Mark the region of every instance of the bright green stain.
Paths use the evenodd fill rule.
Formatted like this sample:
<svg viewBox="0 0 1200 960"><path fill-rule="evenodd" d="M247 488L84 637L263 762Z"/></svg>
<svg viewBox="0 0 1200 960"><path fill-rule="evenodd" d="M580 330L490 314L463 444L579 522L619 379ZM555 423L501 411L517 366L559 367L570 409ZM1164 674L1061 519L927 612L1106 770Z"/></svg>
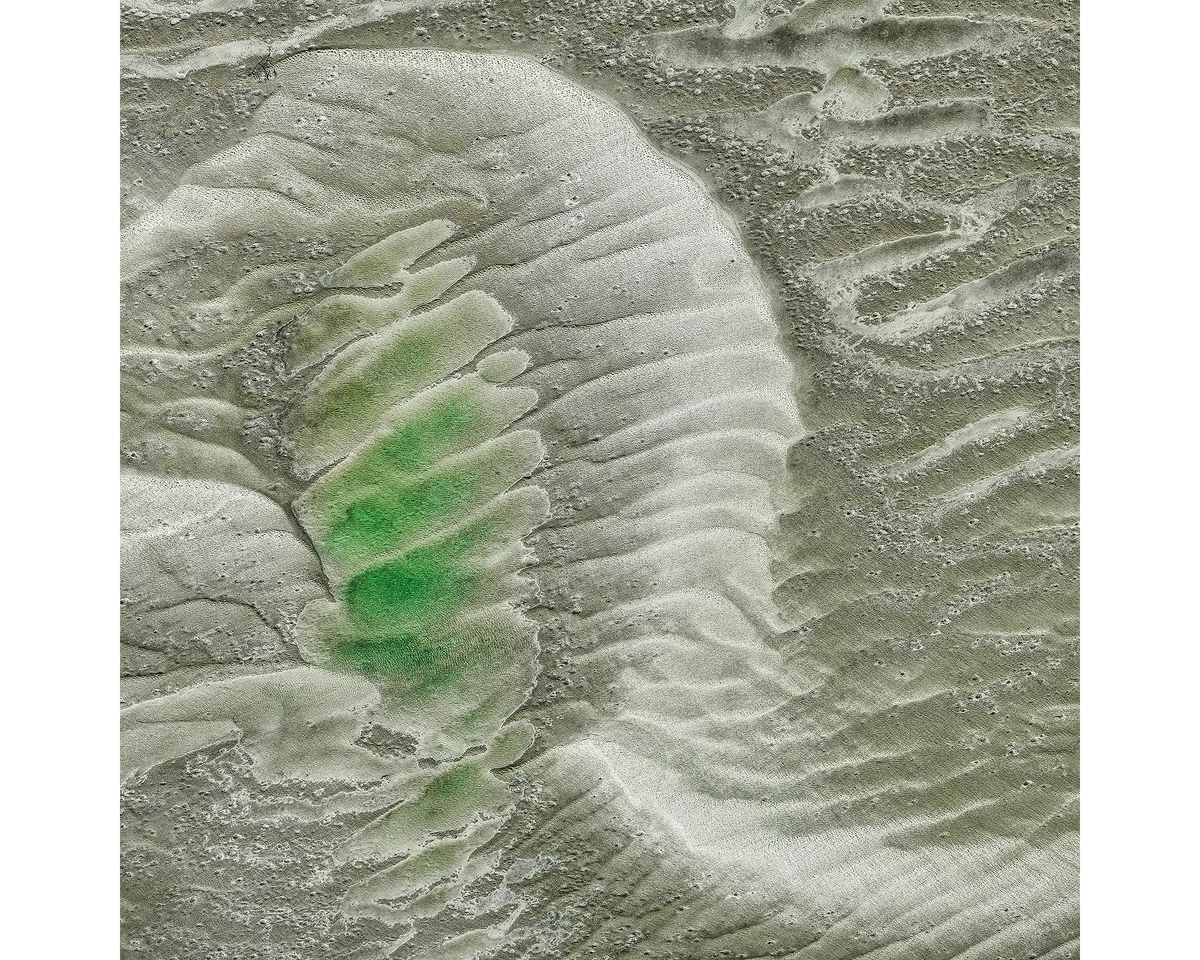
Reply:
<svg viewBox="0 0 1200 960"><path fill-rule="evenodd" d="M433 692L460 681L486 652L478 643L446 632L446 625L477 598L485 575L472 564L472 556L494 536L493 523L481 519L434 543L407 549L414 543L463 519L491 478L473 469L451 467L431 474L426 471L452 453L492 435L494 428L474 397L459 390L440 397L359 453L339 474L330 477L318 497L325 517L322 549L339 567L362 570L343 583L338 591L354 629L334 642L335 663L381 680L402 680ZM376 384L417 383L437 362L435 349L414 335L372 363L368 386L359 378L334 385L322 400L334 424L370 422L369 408L380 401Z"/></svg>
<svg viewBox="0 0 1200 960"><path fill-rule="evenodd" d="M428 466L444 451L454 446L458 437L478 414L474 404L461 397L449 397L432 408L429 413L391 434L372 453L384 466L404 470L417 470Z"/></svg>
<svg viewBox="0 0 1200 960"><path fill-rule="evenodd" d="M368 569L350 579L344 587L343 598L352 621L357 625L369 629L403 626L415 626L422 621L441 619L468 597L475 578L462 566L461 557L468 546L460 536L443 543L414 550L400 558Z"/></svg>
<svg viewBox="0 0 1200 960"><path fill-rule="evenodd" d="M442 774L426 784L421 794L392 809L386 816L387 829L402 837L408 834L425 835L432 830L456 829L474 819L482 806L503 804L508 798L506 791L495 779L477 763L464 763Z"/></svg>
<svg viewBox="0 0 1200 960"><path fill-rule="evenodd" d="M363 452L355 464L340 477L336 487L330 491L330 497L344 501L369 487L395 480L397 473L412 473L424 469L460 445L460 437L481 414L473 402L462 396L450 396L433 405L429 410L401 427Z"/></svg>
<svg viewBox="0 0 1200 960"><path fill-rule="evenodd" d="M375 677L411 680L434 691L462 678L464 668L479 657L470 655L471 645L442 632L441 626L475 598L481 585L481 574L472 567L467 555L490 535L492 523L481 520L439 543L411 550L400 558L373 566L348 580L340 593L358 636L344 637L335 648L336 662Z"/></svg>
<svg viewBox="0 0 1200 960"><path fill-rule="evenodd" d="M424 483L413 485L396 484L378 489L371 495L357 500L339 515L331 526L328 537L329 550L343 561L363 559L394 551L416 537L434 530L453 518L470 503L479 479L471 474L451 474L436 477Z"/></svg>
<svg viewBox="0 0 1200 960"><path fill-rule="evenodd" d="M404 679L430 692L437 692L462 679L466 663L458 651L458 644L451 642L431 642L415 634L365 639L347 639L336 647L334 657L335 663L379 680Z"/></svg>

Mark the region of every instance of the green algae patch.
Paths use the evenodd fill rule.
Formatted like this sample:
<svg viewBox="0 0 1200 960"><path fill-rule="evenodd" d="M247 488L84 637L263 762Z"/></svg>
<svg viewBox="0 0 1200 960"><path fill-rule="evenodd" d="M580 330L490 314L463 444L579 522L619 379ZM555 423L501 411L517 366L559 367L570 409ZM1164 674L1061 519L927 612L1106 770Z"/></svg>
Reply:
<svg viewBox="0 0 1200 960"><path fill-rule="evenodd" d="M411 707L421 702L414 694L436 695L468 683L481 700L479 708L488 713L491 694L484 695L499 678L512 675L512 664L530 655L529 624L522 624L522 630L508 630L503 617L496 617L496 631L478 629L480 624L467 618L445 631L399 630L391 634L347 634L334 638L330 646L329 664L364 675L391 694L402 695Z"/></svg>
<svg viewBox="0 0 1200 960"><path fill-rule="evenodd" d="M469 794L471 787L480 782L480 771L473 765L463 765L435 779L426 790L425 797L432 804L444 804L461 798Z"/></svg>
<svg viewBox="0 0 1200 960"><path fill-rule="evenodd" d="M428 384L447 371L440 369L440 332L432 329L416 329L407 331L373 357L365 369L340 370L330 365L336 372L315 396L321 411L320 421L322 432L342 431L376 421L379 413L393 395L408 393ZM352 346L342 356L352 352Z"/></svg>
<svg viewBox="0 0 1200 960"><path fill-rule="evenodd" d="M526 589L518 571L533 558L519 541L547 515L548 501L538 488L519 488L496 499L485 512L436 542L420 545L399 556L375 564L341 582L336 591L339 601L305 617L311 655L331 665L365 674L397 691L403 688L435 693L528 654L528 631L510 624L511 616L528 625L521 616L505 608ZM508 435L497 442L512 442L514 435Z"/></svg>
<svg viewBox="0 0 1200 960"><path fill-rule="evenodd" d="M470 556L487 545L494 523L484 518L438 543L414 549L400 557L371 567L349 579L341 589L341 598L356 635L345 637L334 646L334 662L380 679L404 679L430 689L440 689L463 678L465 670L475 664L483 653L479 645L445 633L446 624L485 593L486 582Z"/></svg>
<svg viewBox="0 0 1200 960"><path fill-rule="evenodd" d="M364 469L402 470L411 472L424 468L455 446L458 439L480 413L478 407L464 398L452 396L436 406L428 415L399 429L379 445L376 451L372 451L372 460L364 464ZM376 458L382 463L377 464L372 461Z"/></svg>
<svg viewBox="0 0 1200 960"><path fill-rule="evenodd" d="M392 476L372 485L359 485L360 495L351 500L352 488L340 486L324 505L328 520L318 520L324 531L321 553L331 569L342 576L349 576L368 564L387 558L432 536L455 527L481 511L494 515L497 502L520 478L533 470L544 454L539 437L531 431L516 431L483 444L423 475L412 478L396 470ZM479 533L480 547L486 538L482 526Z"/></svg>
<svg viewBox="0 0 1200 960"><path fill-rule="evenodd" d="M479 809L505 803L510 799L502 785L486 770L476 763L464 763L430 781L421 796L413 802L401 804L388 819L394 818L393 826L422 824L422 833L427 825L440 829L453 829L462 825L474 817Z"/></svg>
<svg viewBox="0 0 1200 960"><path fill-rule="evenodd" d="M415 485L396 484L356 501L338 515L331 525L327 540L330 553L343 562L369 558L396 550L406 542L452 522L462 510L474 500L479 478L469 473L449 473Z"/></svg>
<svg viewBox="0 0 1200 960"><path fill-rule="evenodd" d="M401 680L427 693L438 693L466 679L470 668L475 665L475 658L464 654L461 641L451 640L433 641L416 632L394 636L365 639L346 639L334 647L333 663L381 682Z"/></svg>
<svg viewBox="0 0 1200 960"><path fill-rule="evenodd" d="M508 789L478 762L463 762L417 787L420 792L391 809L385 816L367 826L343 848L343 857L353 859L384 851L393 856L397 850L412 849L427 842L430 833L456 831L478 821L481 813L490 818L500 815L512 805L513 799Z"/></svg>
<svg viewBox="0 0 1200 960"><path fill-rule="evenodd" d="M497 388L473 373L443 383L422 393L389 412L395 424L389 432L381 432L365 441L352 456L315 483L298 507L323 530L327 519L334 520L343 510L380 487L416 482L416 476L443 460L487 444L536 404L537 393L526 388ZM489 473L510 469L493 454L494 464L483 465L480 451L467 458ZM536 462L511 474L513 482L528 471Z"/></svg>
<svg viewBox="0 0 1200 960"><path fill-rule="evenodd" d="M393 432L370 446L341 474L327 492L330 499L345 498L347 490L355 492L393 480L398 473L415 473L427 468L442 457L459 448L464 434L468 433L473 422L483 418L484 412L471 398L455 395L439 399L431 408L405 423Z"/></svg>
<svg viewBox="0 0 1200 960"><path fill-rule="evenodd" d="M424 621L445 619L454 608L469 598L470 589L475 577L458 562L467 545L453 542L414 550L399 559L372 567L350 579L343 589L343 598L352 621L364 627L375 628L387 625L415 625Z"/></svg>
<svg viewBox="0 0 1200 960"><path fill-rule="evenodd" d="M511 488L543 459L545 450L535 430L504 431L537 403L537 393L526 387L500 387L464 367L512 327L512 320L494 299L473 290L422 313L411 308L451 287L471 265L462 257L408 275L398 264L423 245L444 239L445 225L426 231L396 234L324 280L330 286L405 284L402 294L376 299L340 292L327 298L307 321L305 349L335 353L308 386L285 421L298 474L323 473L293 505L297 518L313 539L337 602L314 607L304 619L306 657L371 678L393 698L437 693L455 685L482 682L490 690L491 674L529 653L528 630L511 630L505 609L529 589L517 571L533 558L521 541L549 512L545 492ZM487 369L498 378L525 368L526 355L508 350Z"/></svg>

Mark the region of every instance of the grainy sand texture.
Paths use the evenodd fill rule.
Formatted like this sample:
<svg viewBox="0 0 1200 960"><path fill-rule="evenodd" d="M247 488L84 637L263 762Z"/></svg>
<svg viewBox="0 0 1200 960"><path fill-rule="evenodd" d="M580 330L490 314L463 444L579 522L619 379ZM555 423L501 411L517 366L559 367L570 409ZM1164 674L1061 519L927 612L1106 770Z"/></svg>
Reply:
<svg viewBox="0 0 1200 960"><path fill-rule="evenodd" d="M127 0L122 7L122 952L146 960L789 958L808 960L1068 960L1078 951L1078 9L1037 0L732 2Z"/></svg>

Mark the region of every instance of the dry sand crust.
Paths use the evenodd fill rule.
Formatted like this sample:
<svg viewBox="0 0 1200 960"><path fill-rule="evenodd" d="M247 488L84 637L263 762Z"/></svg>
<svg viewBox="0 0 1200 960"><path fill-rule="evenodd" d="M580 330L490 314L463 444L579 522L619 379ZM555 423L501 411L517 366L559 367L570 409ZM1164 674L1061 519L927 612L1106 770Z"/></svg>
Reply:
<svg viewBox="0 0 1200 960"><path fill-rule="evenodd" d="M1073 19L1062 17L808 4L795 13L747 4L731 20L701 7L631 9L623 21L563 5L537 16L507 7L320 12L247 4L127 10L123 344L125 950L131 956L527 956L1072 956L1077 954L1075 480ZM260 62L254 43L290 29L332 48ZM453 587L399 609L372 585L417 584L432 569ZM178 138L159 105L190 124ZM1054 78L1029 95L1037 69Z"/></svg>

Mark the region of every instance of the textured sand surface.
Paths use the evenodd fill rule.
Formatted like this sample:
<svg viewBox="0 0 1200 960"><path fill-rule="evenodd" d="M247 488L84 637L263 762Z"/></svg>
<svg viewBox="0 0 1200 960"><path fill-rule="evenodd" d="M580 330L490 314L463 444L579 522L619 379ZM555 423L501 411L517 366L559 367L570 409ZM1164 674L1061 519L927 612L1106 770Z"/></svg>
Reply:
<svg viewBox="0 0 1200 960"><path fill-rule="evenodd" d="M1077 10L1025 3L583 4L272 3L126 4L123 17L123 937L129 957L1069 957L1078 955L1077 590Z"/></svg>

